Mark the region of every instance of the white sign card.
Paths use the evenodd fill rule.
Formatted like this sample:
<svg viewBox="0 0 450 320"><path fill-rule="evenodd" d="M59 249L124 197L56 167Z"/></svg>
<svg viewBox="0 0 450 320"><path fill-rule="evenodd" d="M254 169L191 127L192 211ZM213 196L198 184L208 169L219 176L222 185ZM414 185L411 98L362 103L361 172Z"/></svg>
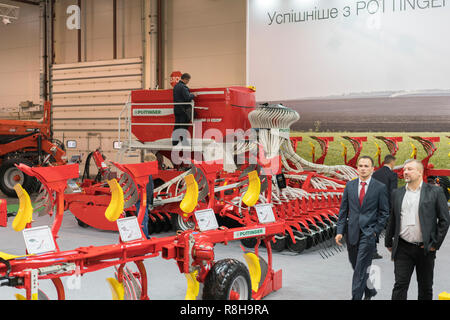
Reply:
<svg viewBox="0 0 450 320"><path fill-rule="evenodd" d="M211 209L207 209L203 210L195 211L195 215L197 222L200 231L204 231L217 229L219 227L218 224L214 211Z"/></svg>
<svg viewBox="0 0 450 320"><path fill-rule="evenodd" d="M258 219L260 223L270 223L275 221L275 219L271 204L259 204L254 206L257 213Z"/></svg>
<svg viewBox="0 0 450 320"><path fill-rule="evenodd" d="M68 183L68 187L69 187L71 192L74 193L81 193L82 191L81 189L75 181L71 180L69 180Z"/></svg>
<svg viewBox="0 0 450 320"><path fill-rule="evenodd" d="M127 242L140 239L142 238L142 235L140 227L136 216L132 216L132 217L123 218L117 220L118 229L120 234L120 236L123 242Z"/></svg>
<svg viewBox="0 0 450 320"><path fill-rule="evenodd" d="M50 228L47 226L41 226L39 227L29 228L23 230L23 235L28 254L39 254L56 251L56 247Z"/></svg>

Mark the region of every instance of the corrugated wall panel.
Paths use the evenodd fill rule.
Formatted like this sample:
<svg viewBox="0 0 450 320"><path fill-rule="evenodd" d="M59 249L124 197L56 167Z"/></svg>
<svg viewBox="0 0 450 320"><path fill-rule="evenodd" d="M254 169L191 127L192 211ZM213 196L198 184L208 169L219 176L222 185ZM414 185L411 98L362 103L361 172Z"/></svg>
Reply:
<svg viewBox="0 0 450 320"><path fill-rule="evenodd" d="M125 59L65 64L54 65L52 69L53 129L55 138L64 142L66 146L69 140L76 141L76 148L67 149L68 158L76 154L84 154L84 160L88 153L100 148L108 159L116 160L117 150L113 149L114 142L118 140L119 116L127 101L131 90L142 89L142 61L139 57L135 59ZM139 153L134 153L123 162L134 162L139 161ZM94 164L91 164L93 170L95 171ZM121 136L122 141L127 137Z"/></svg>

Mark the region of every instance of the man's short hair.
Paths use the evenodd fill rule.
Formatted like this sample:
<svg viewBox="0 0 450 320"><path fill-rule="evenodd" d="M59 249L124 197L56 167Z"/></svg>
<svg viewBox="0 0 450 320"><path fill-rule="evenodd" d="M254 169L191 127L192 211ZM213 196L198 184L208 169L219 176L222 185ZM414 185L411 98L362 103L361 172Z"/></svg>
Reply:
<svg viewBox="0 0 450 320"><path fill-rule="evenodd" d="M367 155L363 155L365 156L362 156L359 158L357 163L360 163L358 162L362 159L369 159L371 162L372 168L374 165L374 160L372 159L373 158Z"/></svg>
<svg viewBox="0 0 450 320"><path fill-rule="evenodd" d="M420 160L414 159L409 159L405 161L404 164L405 165L409 163L415 163L418 169L418 170L423 172L424 170L424 168L423 164Z"/></svg>
<svg viewBox="0 0 450 320"><path fill-rule="evenodd" d="M385 156L384 161L385 164L389 164L396 160L396 159L393 155L389 154Z"/></svg>
<svg viewBox="0 0 450 320"><path fill-rule="evenodd" d="M182 73L181 79L184 80L190 80L191 78L190 74L188 73L184 73L183 75Z"/></svg>

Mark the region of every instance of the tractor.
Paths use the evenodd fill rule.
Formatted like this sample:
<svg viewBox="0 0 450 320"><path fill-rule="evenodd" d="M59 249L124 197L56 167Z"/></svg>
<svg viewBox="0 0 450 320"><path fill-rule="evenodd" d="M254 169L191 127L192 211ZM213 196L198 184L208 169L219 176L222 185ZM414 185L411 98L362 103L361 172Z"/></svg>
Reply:
<svg viewBox="0 0 450 320"><path fill-rule="evenodd" d="M16 168L16 165L22 163L31 166L48 166L61 165L66 163L65 149L63 144L59 141L52 139L51 122L51 106L49 102L44 103L44 115L42 121L8 120L0 120L0 189L7 197L16 197L16 193L13 186L19 182L30 194L38 190L40 185L36 179L27 175Z"/></svg>

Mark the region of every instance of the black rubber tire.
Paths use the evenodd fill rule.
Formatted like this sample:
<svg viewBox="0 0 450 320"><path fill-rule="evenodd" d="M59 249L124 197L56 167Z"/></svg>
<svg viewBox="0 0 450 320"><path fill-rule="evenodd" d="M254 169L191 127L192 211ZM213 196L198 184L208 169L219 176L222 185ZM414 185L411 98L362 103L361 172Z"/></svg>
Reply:
<svg viewBox="0 0 450 320"><path fill-rule="evenodd" d="M159 218L158 216L154 216L155 220L154 222L152 219L148 219L150 220L152 224L154 234L155 233L160 233L162 231L163 227L163 223Z"/></svg>
<svg viewBox="0 0 450 320"><path fill-rule="evenodd" d="M312 236L308 234L305 236L307 237L306 242L306 249L310 249L313 245L313 236Z"/></svg>
<svg viewBox="0 0 450 320"><path fill-rule="evenodd" d="M90 226L79 219L77 218L76 218L78 225L83 228L87 228Z"/></svg>
<svg viewBox="0 0 450 320"><path fill-rule="evenodd" d="M305 250L307 246L307 240L306 236L301 233L301 232L297 230L293 230L294 238L295 236L296 243L293 243L293 242L290 236L287 236L286 243L286 247L291 251L299 254ZM299 239L297 238L302 238L303 236L303 239Z"/></svg>
<svg viewBox="0 0 450 320"><path fill-rule="evenodd" d="M182 217L175 213L172 215L171 223L172 221L172 227L173 231L177 231L182 230L180 231L185 231L189 229L193 229L195 228L195 224L193 224L192 228L189 228L187 229L188 224L180 221L182 218Z"/></svg>
<svg viewBox="0 0 450 320"><path fill-rule="evenodd" d="M171 219L170 219L164 214L162 214L163 218L163 230L161 231L166 232L167 232L171 230L172 228L172 224Z"/></svg>
<svg viewBox="0 0 450 320"><path fill-rule="evenodd" d="M151 219L149 217L148 224L148 233L149 235L154 233L153 227L153 223Z"/></svg>
<svg viewBox="0 0 450 320"><path fill-rule="evenodd" d="M245 238L247 239L242 239L240 240L243 246L247 248L254 248L257 242L257 239L255 238Z"/></svg>
<svg viewBox="0 0 450 320"><path fill-rule="evenodd" d="M276 234L275 237L277 237L276 242L272 240L270 243L271 245L272 250L275 252L279 252L283 251L286 247L286 236L282 234Z"/></svg>
<svg viewBox="0 0 450 320"><path fill-rule="evenodd" d="M205 300L230 300L230 291L235 280L243 281L247 286L242 288L249 301L252 297L251 280L247 267L241 262L235 259L228 258L216 262L208 273L205 279L203 288L202 299Z"/></svg>
<svg viewBox="0 0 450 320"><path fill-rule="evenodd" d="M33 163L28 160L21 158L13 158L4 161L0 167L0 188L3 193L8 197L17 198L17 194L13 188L13 182L8 182L4 179L8 178L6 176L7 172L15 168L15 165L22 163L28 166L32 167ZM30 194L34 193L39 187L39 183L36 178L29 176L22 172L21 171L21 175L23 175L23 181L19 181L24 189Z"/></svg>

